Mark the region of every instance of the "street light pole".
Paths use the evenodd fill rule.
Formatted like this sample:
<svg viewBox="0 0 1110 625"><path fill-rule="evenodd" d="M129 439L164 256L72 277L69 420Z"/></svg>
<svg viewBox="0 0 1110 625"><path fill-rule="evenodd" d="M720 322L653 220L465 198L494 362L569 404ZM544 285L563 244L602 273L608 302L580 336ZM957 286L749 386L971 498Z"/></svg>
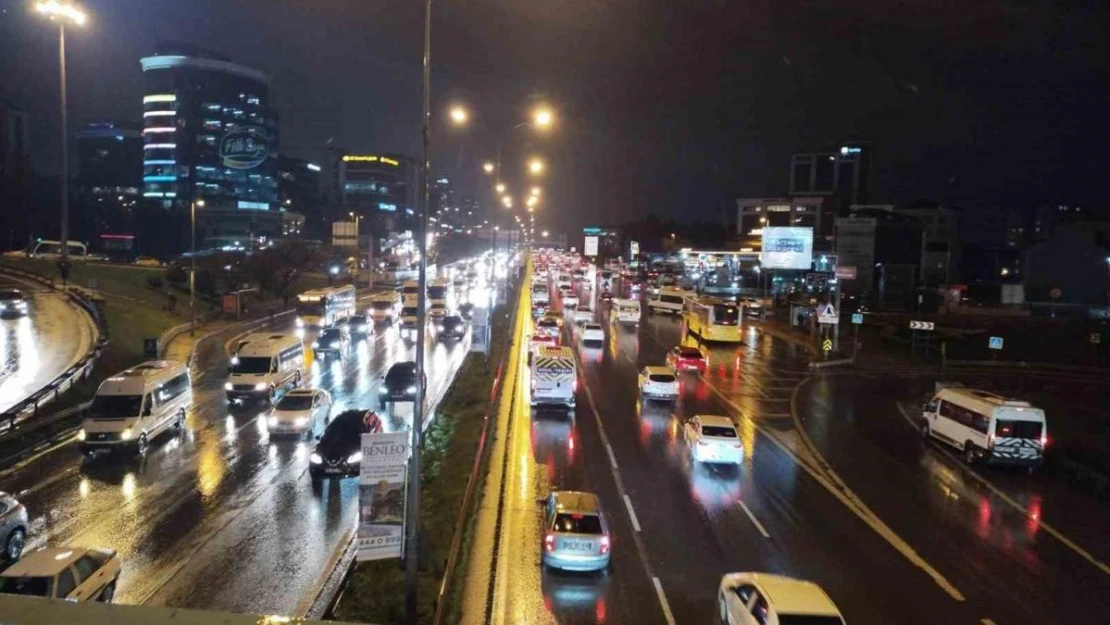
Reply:
<svg viewBox="0 0 1110 625"><path fill-rule="evenodd" d="M68 146L67 93L66 62L65 47L65 21L59 18L59 55L60 77L60 100L62 177L61 182L61 193L60 238L61 254L60 269L64 284L69 274L69 251L68 247L69 215L69 200L68 193L69 171Z"/></svg>
<svg viewBox="0 0 1110 625"><path fill-rule="evenodd" d="M205 205L203 200L198 200L194 198L191 205L191 245L190 268L190 278L189 282L190 292L190 313L191 323L190 336L195 336L196 326L195 301L196 253L197 255L196 242L196 210L198 206L202 207Z"/></svg>
<svg viewBox="0 0 1110 625"><path fill-rule="evenodd" d="M416 391L414 399L412 447L408 479L408 509L405 516L405 600L406 622L410 625L417 625L418 619L417 601L418 581L418 538L419 526L422 431L426 385L424 366L426 324L427 232L429 195L428 177L429 173L430 96L431 22L432 0L425 0L424 13L422 133L422 150L419 187L421 204L418 248L420 252L418 275L419 292L418 296L416 362Z"/></svg>

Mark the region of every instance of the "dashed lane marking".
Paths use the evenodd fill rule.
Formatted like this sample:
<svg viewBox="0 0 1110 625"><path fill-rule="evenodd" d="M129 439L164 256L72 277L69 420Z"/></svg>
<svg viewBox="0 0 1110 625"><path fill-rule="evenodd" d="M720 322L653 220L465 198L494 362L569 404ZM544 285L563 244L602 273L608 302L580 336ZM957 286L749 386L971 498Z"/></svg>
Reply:
<svg viewBox="0 0 1110 625"><path fill-rule="evenodd" d="M652 576L652 582L658 598L663 610L666 621L669 625L675 625L675 620L666 597L659 578Z"/></svg>
<svg viewBox="0 0 1110 625"><path fill-rule="evenodd" d="M641 532L641 527L640 525L629 496L626 494L623 498L629 513L630 519L634 529L637 532Z"/></svg>
<svg viewBox="0 0 1110 625"><path fill-rule="evenodd" d="M755 527L765 539L769 539L770 535L764 527L758 520L748 506L744 503L743 499L737 502L741 508Z"/></svg>

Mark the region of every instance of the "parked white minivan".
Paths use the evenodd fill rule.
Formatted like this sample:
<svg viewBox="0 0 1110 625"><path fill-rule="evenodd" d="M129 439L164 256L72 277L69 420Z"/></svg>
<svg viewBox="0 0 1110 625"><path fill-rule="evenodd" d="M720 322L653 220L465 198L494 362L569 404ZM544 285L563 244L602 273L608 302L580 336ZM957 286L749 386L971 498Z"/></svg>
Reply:
<svg viewBox="0 0 1110 625"><path fill-rule="evenodd" d="M292 334L252 333L241 340L232 357L225 389L229 401L239 401L251 398L262 398L274 402L284 390L299 386L304 374L304 351L301 339Z"/></svg>
<svg viewBox="0 0 1110 625"><path fill-rule="evenodd" d="M185 364L173 361L147 361L104 380L86 412L78 437L83 452L89 455L98 451L129 450L140 456L145 455L152 440L170 429L180 431L184 428L186 413L192 405L191 384L188 368Z"/></svg>

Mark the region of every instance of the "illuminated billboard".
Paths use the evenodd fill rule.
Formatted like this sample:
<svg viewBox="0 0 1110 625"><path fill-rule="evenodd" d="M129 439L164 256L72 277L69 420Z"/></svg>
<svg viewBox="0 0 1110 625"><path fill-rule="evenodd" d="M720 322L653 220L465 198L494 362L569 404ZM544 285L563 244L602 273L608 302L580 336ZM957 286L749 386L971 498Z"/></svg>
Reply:
<svg viewBox="0 0 1110 625"><path fill-rule="evenodd" d="M598 246L599 236L585 236L584 253L587 256L598 256Z"/></svg>
<svg viewBox="0 0 1110 625"><path fill-rule="evenodd" d="M762 231L762 251L761 264L764 269L786 269L809 270L812 264L813 229L808 227L765 227Z"/></svg>

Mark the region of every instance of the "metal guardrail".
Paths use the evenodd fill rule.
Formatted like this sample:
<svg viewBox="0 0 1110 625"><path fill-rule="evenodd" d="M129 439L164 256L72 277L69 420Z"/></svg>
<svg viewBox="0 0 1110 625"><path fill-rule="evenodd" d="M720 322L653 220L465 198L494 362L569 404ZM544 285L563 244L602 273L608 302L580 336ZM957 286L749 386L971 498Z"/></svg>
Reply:
<svg viewBox="0 0 1110 625"><path fill-rule="evenodd" d="M10 408L0 416L0 431L5 432L0 437L1 443L5 436L18 429L29 429L33 430L53 425L53 419L46 419L40 424L38 418L40 409L56 399L75 384L88 378L95 364L108 341L108 330L106 322L95 303L84 290L76 287L59 288L54 279L39 274L8 266L0 265L0 274L5 274L42 284L51 290L63 292L71 302L89 314L96 324L98 335L92 346L80 360L25 399Z"/></svg>

